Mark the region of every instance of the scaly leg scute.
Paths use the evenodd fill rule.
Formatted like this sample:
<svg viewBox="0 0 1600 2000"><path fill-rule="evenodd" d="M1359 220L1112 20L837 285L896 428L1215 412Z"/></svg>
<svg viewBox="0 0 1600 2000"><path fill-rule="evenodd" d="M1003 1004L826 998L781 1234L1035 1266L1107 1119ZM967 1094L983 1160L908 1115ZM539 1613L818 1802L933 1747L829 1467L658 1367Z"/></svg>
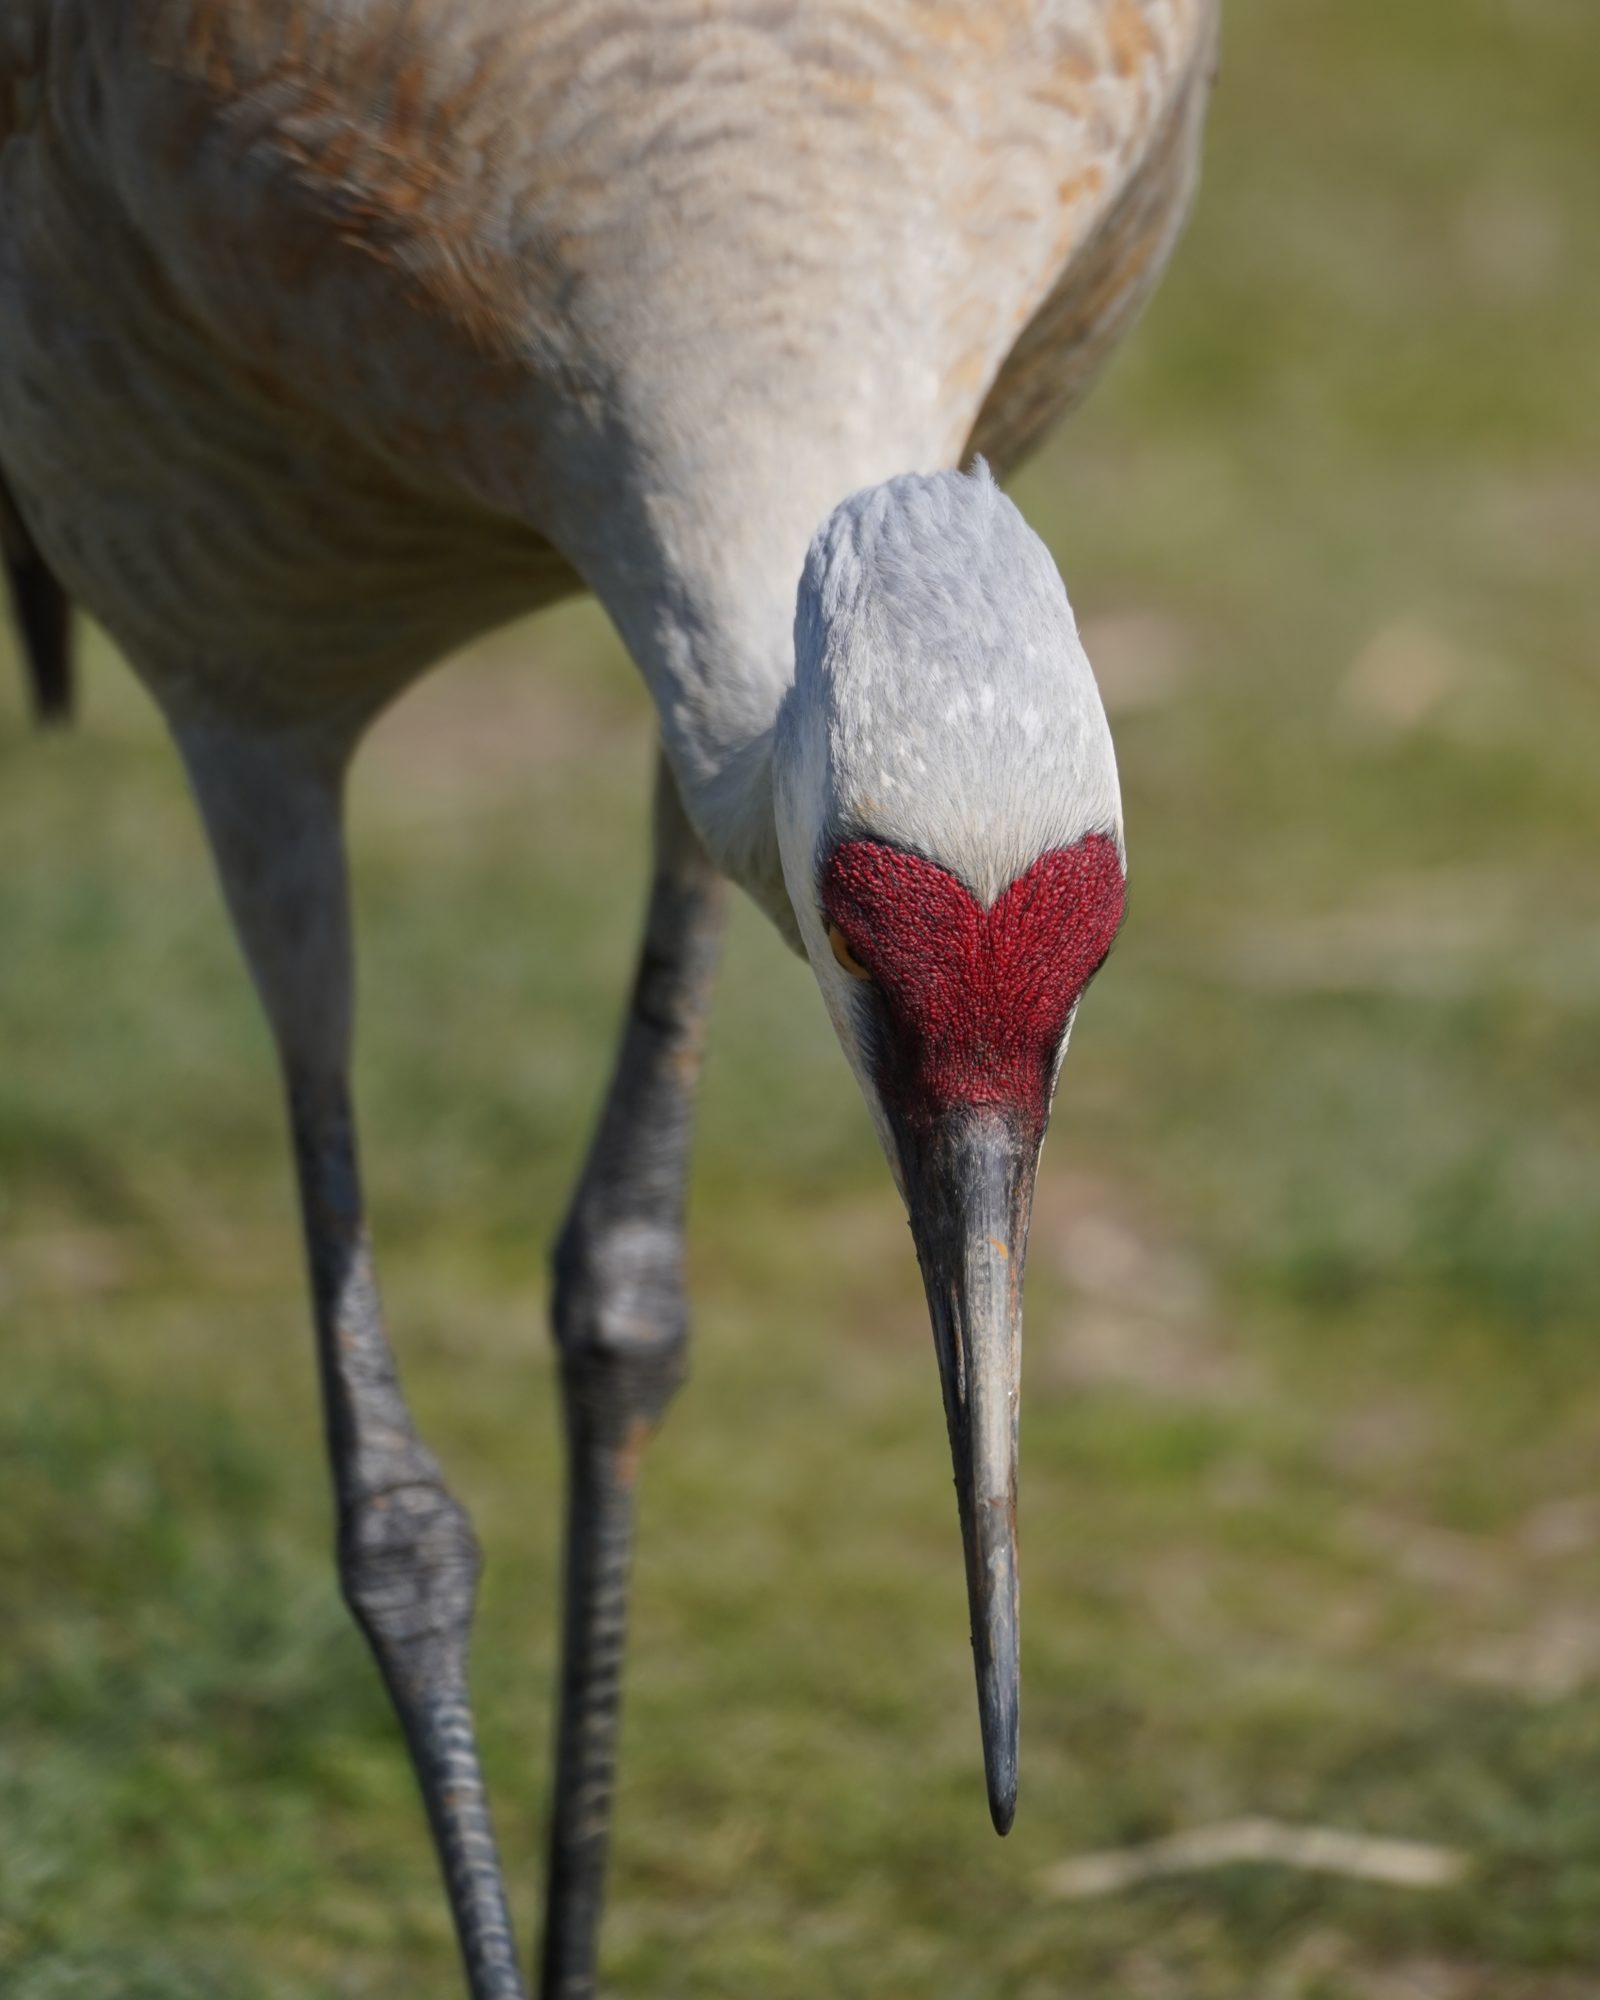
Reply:
<svg viewBox="0 0 1600 2000"><path fill-rule="evenodd" d="M662 768L657 794L655 870L641 960L614 1076L595 1139L556 1251L553 1323L560 1354L568 1454L565 1603L541 2000L593 2000L614 1782L636 1483L645 1446L683 1377L689 1331L683 1285L683 1215L699 1052L721 930L722 886L683 815L670 775Z"/></svg>
<svg viewBox="0 0 1600 2000"><path fill-rule="evenodd" d="M288 1092L338 1524L338 1569L346 1601L372 1648L403 1728L436 1842L473 2000L525 2000L469 1705L466 1654L481 1558L470 1523L414 1429L386 1334L365 1225L348 1085L350 1026L350 939L340 810L343 763L300 738L196 726L178 731L237 929L278 1043Z"/></svg>

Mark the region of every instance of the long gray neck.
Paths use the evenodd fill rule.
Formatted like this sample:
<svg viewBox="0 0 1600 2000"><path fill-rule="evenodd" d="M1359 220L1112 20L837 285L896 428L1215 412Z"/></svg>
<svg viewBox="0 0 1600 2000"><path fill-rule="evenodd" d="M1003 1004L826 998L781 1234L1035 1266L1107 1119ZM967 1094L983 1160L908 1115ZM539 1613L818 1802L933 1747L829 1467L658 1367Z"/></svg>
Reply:
<svg viewBox="0 0 1600 2000"><path fill-rule="evenodd" d="M708 9L694 0L664 0L648 9L595 10L570 1L526 14L526 62L508 184L521 186L508 283L522 346L540 359L526 426L493 422L485 450L527 479L521 497L496 493L563 550L606 606L647 679L686 806L716 862L788 928L772 815L771 753L774 718L793 677L791 626L808 539L843 496L901 472L949 466L963 447L988 383L1036 300L1060 204L1046 149L995 148L989 96L998 64L1028 125L1031 27L1021 15L994 52L984 8L962 8L938 28L901 0L830 0L799 8ZM1037 156L1023 188L997 193L998 160ZM969 216L999 214L983 228L984 281L970 280ZM593 54L631 48L630 60L594 61L574 84L573 35ZM521 21L515 0L470 0L474 11ZM559 14L558 61L545 38Z"/></svg>
<svg viewBox="0 0 1600 2000"><path fill-rule="evenodd" d="M841 497L900 472L949 466L963 447L988 385L1062 260L1062 173L1083 150L1083 113L1037 90L1044 7L927 9L898 0L819 0L802 7L707 7L694 0L611 8L520 0L373 0L387 49L399 14L418 22L444 163L429 184L493 194L400 235L429 312L406 322L417 352L393 421L409 440L431 423L452 478L496 514L520 518L569 557L608 609L648 679L687 808L717 861L771 910L782 911L769 770L773 721L792 678L792 609L808 539ZM390 293L371 344L352 337L348 313L328 316L326 368L392 345ZM427 342L455 339L465 327L484 348L471 366L429 362ZM434 408L437 382L463 382L462 407ZM351 99L371 91L350 39ZM483 88L484 50L493 50L494 91ZM259 88L277 89L267 50Z"/></svg>
<svg viewBox="0 0 1600 2000"><path fill-rule="evenodd" d="M633 479L606 518L604 540L569 550L639 664L658 710L663 741L691 820L720 869L745 888L793 942L796 934L784 886L774 817L772 755L777 714L794 681L793 629L796 594L810 538L844 496L907 469L934 469L950 447L909 425L883 426L880 436L804 435L768 415L765 423L723 410L730 431L710 430L690 459L673 464L650 451L633 459L650 465L655 477Z"/></svg>

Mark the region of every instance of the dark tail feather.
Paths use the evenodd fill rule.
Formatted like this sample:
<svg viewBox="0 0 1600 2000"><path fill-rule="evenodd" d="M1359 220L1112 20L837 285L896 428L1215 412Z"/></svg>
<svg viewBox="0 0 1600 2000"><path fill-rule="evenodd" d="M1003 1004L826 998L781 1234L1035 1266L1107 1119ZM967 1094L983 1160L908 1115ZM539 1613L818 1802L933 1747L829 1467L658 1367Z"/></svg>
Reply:
<svg viewBox="0 0 1600 2000"><path fill-rule="evenodd" d="M69 721L73 709L72 608L67 595L38 552L0 474L0 549L4 556L14 617L22 639L36 718L43 724Z"/></svg>

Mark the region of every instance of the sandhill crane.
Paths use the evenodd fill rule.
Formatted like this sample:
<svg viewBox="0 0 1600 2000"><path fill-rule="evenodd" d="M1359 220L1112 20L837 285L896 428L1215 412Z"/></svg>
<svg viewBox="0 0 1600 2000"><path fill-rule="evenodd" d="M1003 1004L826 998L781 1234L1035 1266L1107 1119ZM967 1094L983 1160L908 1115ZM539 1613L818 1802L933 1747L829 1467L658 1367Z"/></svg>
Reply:
<svg viewBox="0 0 1600 2000"><path fill-rule="evenodd" d="M523 1993L468 1708L466 1649L480 1556L404 1401L379 1310L348 1091L352 975L341 808L345 767L371 720L425 667L479 630L587 587L627 641L660 716L654 872L641 959L613 1082L555 1254L554 1323L570 1444L564 1638L541 1993L594 1992L637 1467L683 1369L681 1233L696 1054L717 945L722 878L744 887L809 963L908 1208L931 1314L959 1495L989 1803L1000 1832L1012 1821L1017 1747L1015 1480L1022 1277L1035 1164L1076 1004L1121 919L1125 854L1111 738L1054 563L973 454L1005 471L1079 394L1161 270L1190 200L1214 48L1216 0L119 0L6 0L0 15L0 432L8 555L45 709L63 698L63 589L107 625L163 710L181 752L281 1059L302 1204L338 1521L338 1572L398 1710L428 1810L475 2000Z"/></svg>

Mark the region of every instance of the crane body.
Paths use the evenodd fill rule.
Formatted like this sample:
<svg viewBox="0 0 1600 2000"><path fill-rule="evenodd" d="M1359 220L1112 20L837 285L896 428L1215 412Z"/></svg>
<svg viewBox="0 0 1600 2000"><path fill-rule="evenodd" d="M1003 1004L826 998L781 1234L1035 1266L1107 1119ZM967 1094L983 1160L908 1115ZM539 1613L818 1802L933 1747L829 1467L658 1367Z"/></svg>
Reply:
<svg viewBox="0 0 1600 2000"><path fill-rule="evenodd" d="M342 819L343 773L369 724L414 677L473 634L585 588L599 597L635 658L660 718L656 865L638 978L611 1090L557 1250L554 1310L570 1443L566 1623L542 1994L575 2000L594 1991L636 1472L683 1367L682 1218L694 1076L726 878L748 891L810 962L911 1214L940 1358L962 1515L991 1811L1007 1827L1016 1783L1014 1487L1021 1279L1033 1170L1074 1008L1121 917L1122 831L1109 735L1054 564L987 476L948 471L975 451L1006 471L1083 391L1159 276L1191 199L1215 41L1215 0L274 0L5 0L0 15L0 463L15 512L9 539L109 628L164 712L185 761L282 1062L305 1221L347 1598L372 1643L417 1764L476 2000L523 1993L472 1733L465 1669L477 1546L399 1394L364 1225L348 1081L352 976ZM935 965L933 930L960 953Z"/></svg>

